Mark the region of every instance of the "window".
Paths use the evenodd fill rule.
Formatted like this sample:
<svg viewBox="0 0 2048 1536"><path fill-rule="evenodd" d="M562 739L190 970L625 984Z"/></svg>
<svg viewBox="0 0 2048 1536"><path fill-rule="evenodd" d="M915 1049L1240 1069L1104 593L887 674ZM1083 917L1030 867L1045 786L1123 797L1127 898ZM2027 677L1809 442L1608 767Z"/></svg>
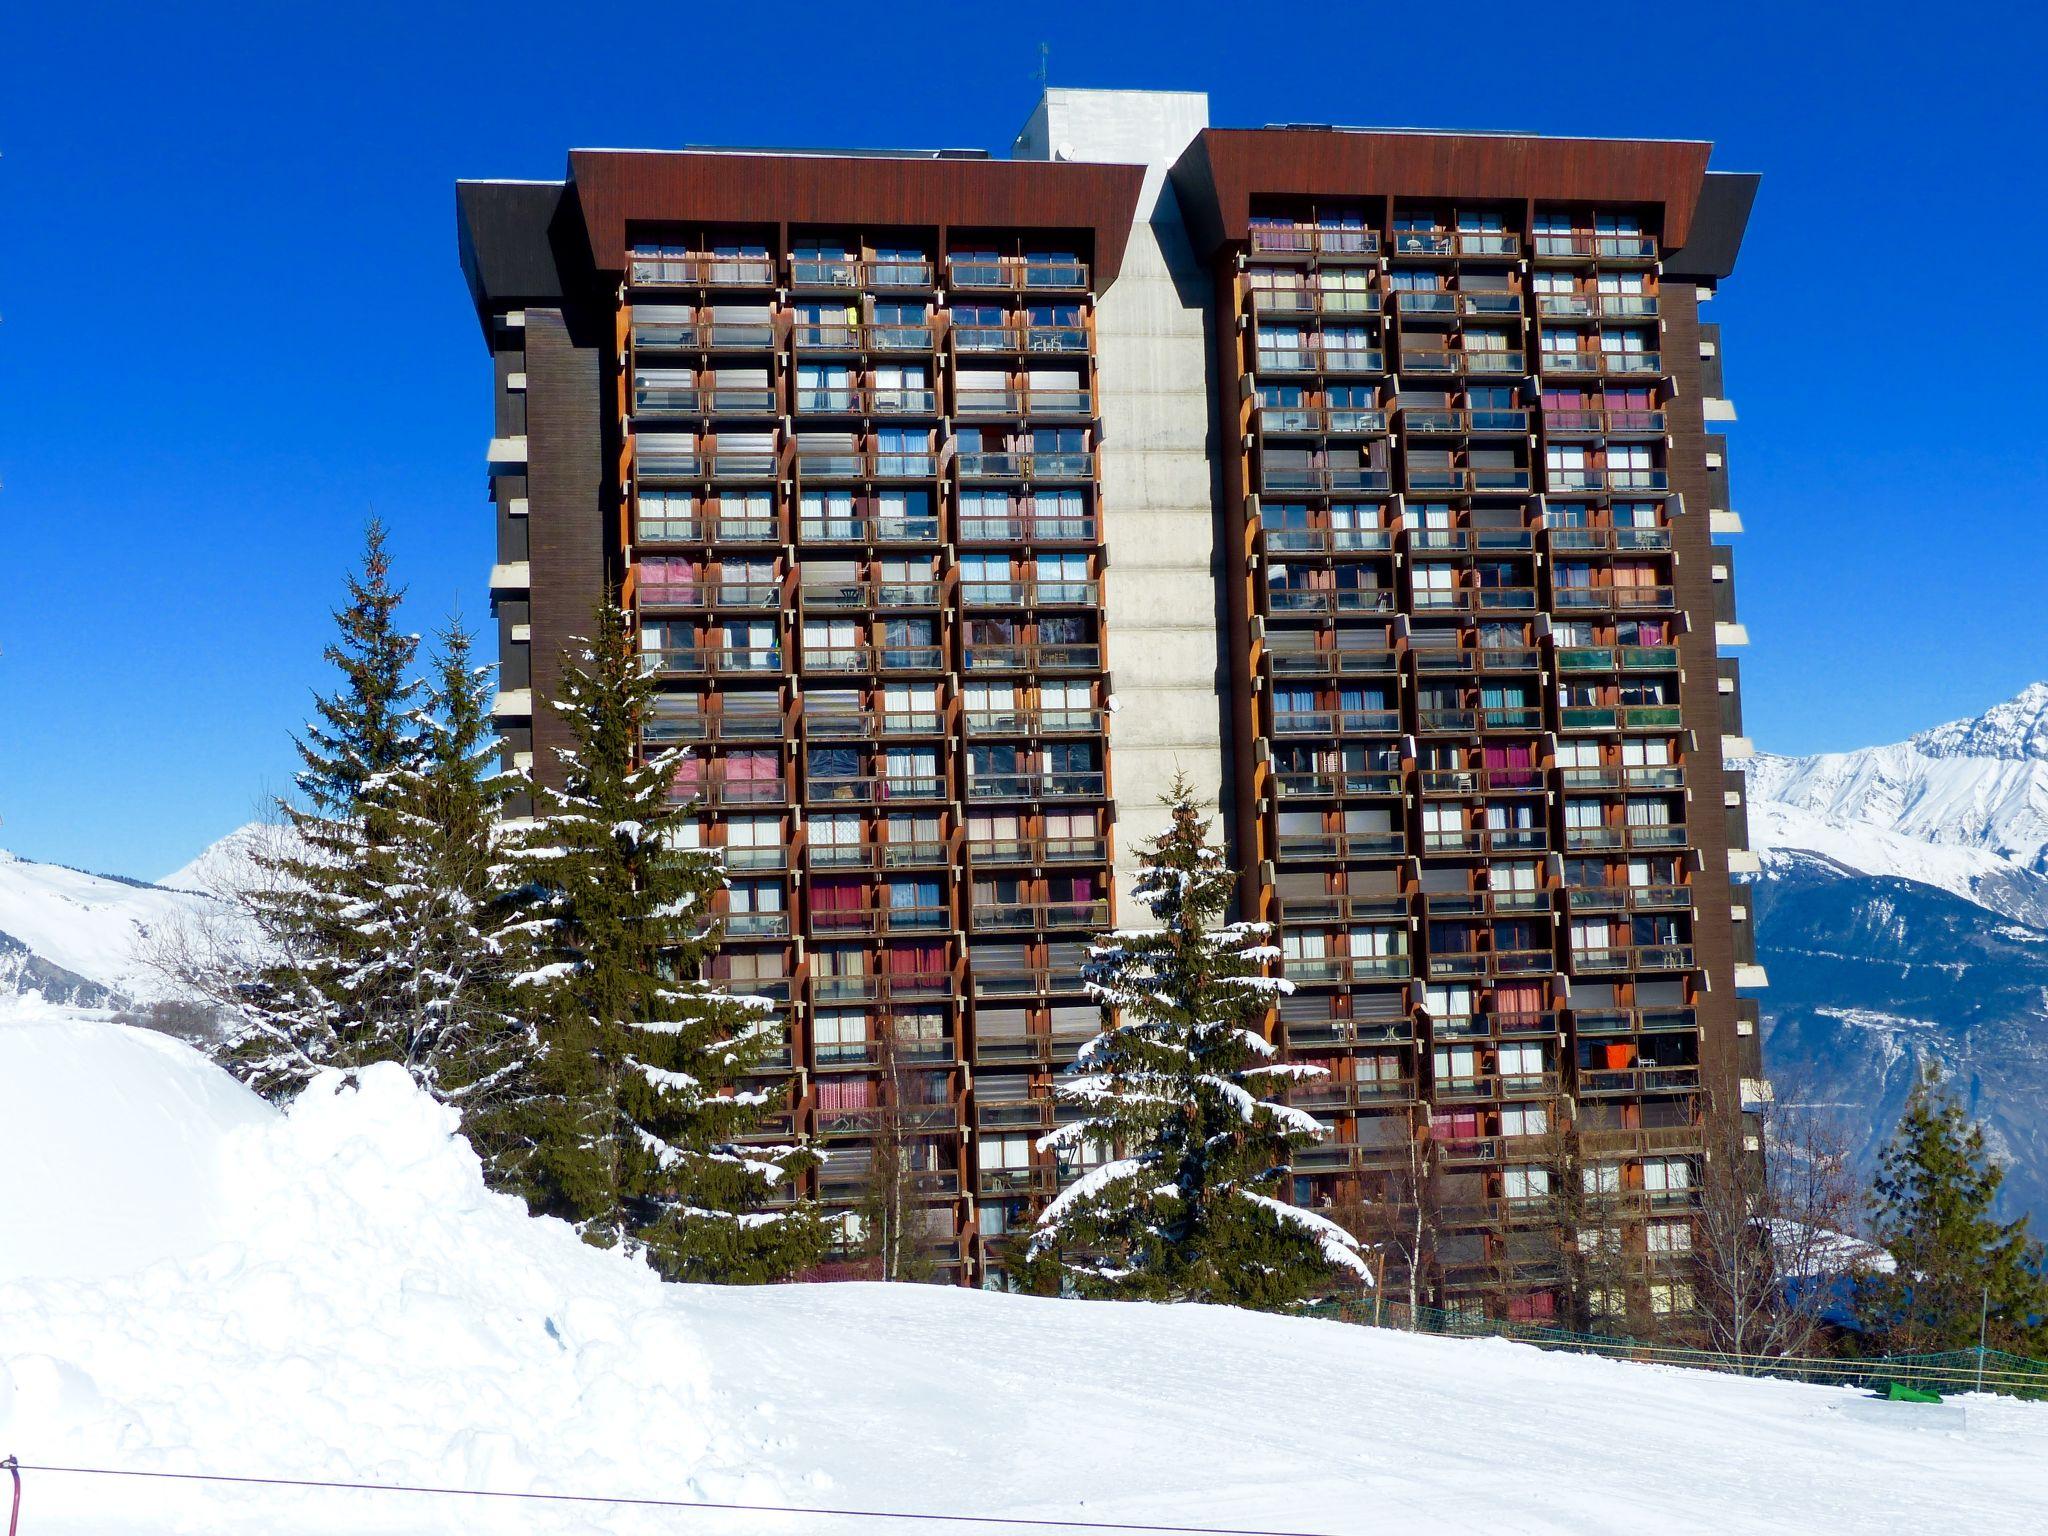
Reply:
<svg viewBox="0 0 2048 1536"><path fill-rule="evenodd" d="M1647 1250L1654 1255L1675 1255L1691 1253L1693 1234L1691 1224L1684 1221L1654 1221L1647 1224L1645 1230Z"/></svg>
<svg viewBox="0 0 2048 1536"><path fill-rule="evenodd" d="M1530 1203L1548 1199L1553 1194L1550 1171L1540 1167L1509 1167L1502 1172L1503 1196L1511 1202Z"/></svg>

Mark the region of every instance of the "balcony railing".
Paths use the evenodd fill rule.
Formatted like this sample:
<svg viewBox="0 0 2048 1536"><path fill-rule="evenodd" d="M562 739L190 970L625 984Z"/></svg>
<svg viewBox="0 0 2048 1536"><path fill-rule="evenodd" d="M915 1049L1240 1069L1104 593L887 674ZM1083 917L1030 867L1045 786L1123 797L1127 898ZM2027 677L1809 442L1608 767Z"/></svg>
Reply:
<svg viewBox="0 0 2048 1536"><path fill-rule="evenodd" d="M1002 257L991 258L948 257L949 283L954 288L979 291L1086 291L1089 285L1088 266L1080 260Z"/></svg>
<svg viewBox="0 0 2048 1536"><path fill-rule="evenodd" d="M1377 527L1313 528L1263 526L1262 531L1268 553L1274 555L1308 553L1383 553L1392 550L1394 542L1394 530Z"/></svg>
<svg viewBox="0 0 2048 1536"><path fill-rule="evenodd" d="M1402 792L1402 776L1398 770L1361 769L1276 773L1273 780L1278 798L1289 800L1328 798L1398 798Z"/></svg>
<svg viewBox="0 0 2048 1536"><path fill-rule="evenodd" d="M962 604L969 607L1023 607L1098 606L1100 597L1099 583L1088 580L1041 580L1021 578L1007 581L963 581L960 586Z"/></svg>
<svg viewBox="0 0 2048 1536"><path fill-rule="evenodd" d="M629 264L629 283L636 287L774 287L776 279L775 262L767 256L739 256L708 253L688 253L672 255L632 255Z"/></svg>
<svg viewBox="0 0 2048 1536"><path fill-rule="evenodd" d="M970 861L983 866L1061 864L1101 864L1107 855L1107 839L1091 836L1047 838L970 839L967 846Z"/></svg>
<svg viewBox="0 0 2048 1536"><path fill-rule="evenodd" d="M1260 429L1264 435L1365 436L1386 434L1389 429L1388 414L1384 409L1347 407L1263 406L1258 413Z"/></svg>
<svg viewBox="0 0 2048 1536"><path fill-rule="evenodd" d="M1553 436L1609 436L1616 437L1661 436L1666 432L1666 414L1661 410L1588 409L1545 409L1542 420L1545 432Z"/></svg>
<svg viewBox="0 0 2048 1536"><path fill-rule="evenodd" d="M800 520L799 537L806 544L846 544L850 545L892 543L935 544L939 542L939 524L936 516L886 514L872 517L852 516L805 517Z"/></svg>
<svg viewBox="0 0 2048 1536"><path fill-rule="evenodd" d="M1046 771L1038 772L972 774L968 782L968 798L974 801L1096 799L1106 795L1106 777L1102 772L1079 771Z"/></svg>
<svg viewBox="0 0 2048 1536"><path fill-rule="evenodd" d="M1559 610L1574 611L1629 610L1667 610L1675 607L1675 594L1672 586L1651 584L1618 584L1602 586L1557 586L1553 593L1555 605Z"/></svg>
<svg viewBox="0 0 2048 1536"><path fill-rule="evenodd" d="M1391 473L1384 467L1276 464L1262 461L1259 478L1261 490L1315 494L1345 494L1385 492L1391 488Z"/></svg>
<svg viewBox="0 0 2048 1536"><path fill-rule="evenodd" d="M966 668L970 673L1028 671L1055 672L1084 672L1101 670L1102 646L1092 643L1049 643L1031 644L970 642L966 648Z"/></svg>
<svg viewBox="0 0 2048 1536"><path fill-rule="evenodd" d="M960 536L962 544L1024 544L1091 545L1097 542L1097 522L1092 512L1073 515L1040 512L1028 505L1019 505L1004 513L961 513Z"/></svg>
<svg viewBox="0 0 2048 1536"><path fill-rule="evenodd" d="M1105 899L1092 901L974 905L970 908L969 927L975 932L1030 932L1077 928L1100 929L1108 923L1108 903Z"/></svg>
<svg viewBox="0 0 2048 1536"><path fill-rule="evenodd" d="M1287 287L1256 287L1251 290L1251 306L1254 314L1281 316L1330 316L1378 315L1382 304L1382 295L1373 288L1323 288L1307 286Z"/></svg>
<svg viewBox="0 0 2048 1536"><path fill-rule="evenodd" d="M967 733L970 737L1100 734L1104 728L1106 713L1100 709L1087 708L1031 710L1014 708L969 710L963 714Z"/></svg>
<svg viewBox="0 0 2048 1536"><path fill-rule="evenodd" d="M1066 452L998 452L980 451L960 453L956 459L960 476L964 481L983 482L1012 480L1057 482L1089 480L1094 473L1094 454L1087 450Z"/></svg>
<svg viewBox="0 0 2048 1536"><path fill-rule="evenodd" d="M1482 348L1451 349L1403 346L1399 367L1403 373L1455 375L1520 375L1525 369L1525 354L1517 350Z"/></svg>
<svg viewBox="0 0 2048 1536"><path fill-rule="evenodd" d="M1694 968L1694 949L1688 944L1641 946L1581 946L1574 944L1569 951L1573 970L1582 973L1689 970Z"/></svg>
<svg viewBox="0 0 2048 1536"><path fill-rule="evenodd" d="M1397 857L1405 854L1407 846L1405 833L1397 828L1377 831L1332 831L1293 833L1283 831L1277 834L1275 842L1276 857L1281 861L1321 862L1341 859Z"/></svg>
<svg viewBox="0 0 2048 1536"><path fill-rule="evenodd" d="M1335 261L1368 259L1378 254L1380 247L1377 231L1363 229L1265 225L1252 227L1249 232L1249 249L1254 256L1272 258L1319 258Z"/></svg>

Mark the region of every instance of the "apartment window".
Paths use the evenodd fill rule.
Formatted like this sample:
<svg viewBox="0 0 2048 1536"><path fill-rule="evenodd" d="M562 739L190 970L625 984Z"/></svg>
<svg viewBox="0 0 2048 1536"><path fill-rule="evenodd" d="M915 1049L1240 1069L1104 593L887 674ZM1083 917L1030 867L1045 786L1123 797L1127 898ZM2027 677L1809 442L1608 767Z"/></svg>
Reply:
<svg viewBox="0 0 2048 1536"><path fill-rule="evenodd" d="M1693 1247L1691 1223L1683 1221L1652 1221L1645 1226L1646 1248L1652 1255L1677 1255L1690 1253Z"/></svg>
<svg viewBox="0 0 2048 1536"><path fill-rule="evenodd" d="M1511 1167L1504 1170L1502 1176L1503 1196L1511 1202L1527 1204L1547 1200L1553 1195L1550 1170L1539 1167Z"/></svg>
<svg viewBox="0 0 2048 1536"><path fill-rule="evenodd" d="M815 1014L815 1043L816 1059L822 1064L863 1060L867 1057L869 1033L867 1015L862 1010L820 1009Z"/></svg>
<svg viewBox="0 0 2048 1536"><path fill-rule="evenodd" d="M1662 1315L1685 1314L1695 1309L1695 1297L1692 1284L1682 1281L1656 1281L1649 1286L1650 1307L1653 1312Z"/></svg>
<svg viewBox="0 0 2048 1536"><path fill-rule="evenodd" d="M1550 1127L1548 1109L1540 1105L1511 1104L1503 1107L1500 1117L1501 1131L1504 1136L1530 1137L1547 1135Z"/></svg>
<svg viewBox="0 0 2048 1536"><path fill-rule="evenodd" d="M1624 1187L1623 1168L1619 1162L1596 1162L1582 1166L1582 1191L1588 1194L1604 1195L1620 1193Z"/></svg>

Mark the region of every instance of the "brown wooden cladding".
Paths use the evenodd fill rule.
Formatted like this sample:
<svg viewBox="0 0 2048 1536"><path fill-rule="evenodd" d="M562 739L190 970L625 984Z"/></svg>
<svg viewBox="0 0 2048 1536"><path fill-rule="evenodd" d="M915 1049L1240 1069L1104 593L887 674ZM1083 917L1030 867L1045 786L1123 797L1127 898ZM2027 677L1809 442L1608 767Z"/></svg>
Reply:
<svg viewBox="0 0 2048 1536"><path fill-rule="evenodd" d="M1664 246L1672 249L1686 242L1712 147L1708 142L1578 139L1512 135L1277 129L1206 129L1174 168L1173 180L1203 253L1223 242L1246 240L1253 196L1306 197L1370 196L1662 206Z"/></svg>
<svg viewBox="0 0 2048 1536"><path fill-rule="evenodd" d="M1683 499L1684 515L1673 519L1675 589L1687 625L1678 642L1684 664L1679 706L1688 737L1686 763L1694 800L1689 812L1700 863L1694 879L1695 900L1694 945L1708 985L1698 999L1703 1075L1713 1106L1710 1117L1735 1117L1739 1100L1738 1000L1733 986L1736 955L1726 821L1712 800L1727 779L1722 753L1722 714L1715 630L1714 550L1709 519L1713 502L1707 469L1697 292L1690 284L1671 283L1660 287L1663 356L1677 387L1668 407L1671 447L1669 458L1672 489Z"/></svg>
<svg viewBox="0 0 2048 1536"><path fill-rule="evenodd" d="M589 635L605 591L600 349L573 340L560 310L529 308L525 325L529 454L528 485L528 532L531 581L530 658L534 708L533 721L534 774L541 783L559 783L560 764L554 749L570 744L558 713L545 702L558 696L563 653L573 638Z"/></svg>
<svg viewBox="0 0 2048 1536"><path fill-rule="evenodd" d="M629 223L671 220L766 225L879 225L972 229L1009 228L1092 230L1095 289L1106 290L1120 267L1144 174L1142 166L993 160L713 153L580 151L570 152L571 173L594 266L614 273L625 268Z"/></svg>

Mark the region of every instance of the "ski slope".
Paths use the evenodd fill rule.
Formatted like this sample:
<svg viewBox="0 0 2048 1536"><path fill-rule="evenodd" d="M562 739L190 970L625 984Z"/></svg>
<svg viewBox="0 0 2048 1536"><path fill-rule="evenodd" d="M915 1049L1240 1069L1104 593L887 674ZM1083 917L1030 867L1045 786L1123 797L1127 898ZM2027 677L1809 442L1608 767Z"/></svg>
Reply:
<svg viewBox="0 0 2048 1536"><path fill-rule="evenodd" d="M1856 1392L1557 1356L1502 1342L1445 1340L1211 1309L1063 1302L876 1284L723 1289L668 1286L484 1189L466 1143L394 1067L372 1070L356 1090L323 1083L280 1118L181 1046L90 1019L23 1011L0 1026L0 1448L23 1461L1020 1517L1183 1524L1313 1532L1704 1533L2037 1532L2048 1527L2048 1406L1973 1398L1934 1409L1878 1403ZM24 1533L505 1532L916 1532L948 1529L919 1523L509 1504L333 1491L236 1489L30 1473Z"/></svg>

